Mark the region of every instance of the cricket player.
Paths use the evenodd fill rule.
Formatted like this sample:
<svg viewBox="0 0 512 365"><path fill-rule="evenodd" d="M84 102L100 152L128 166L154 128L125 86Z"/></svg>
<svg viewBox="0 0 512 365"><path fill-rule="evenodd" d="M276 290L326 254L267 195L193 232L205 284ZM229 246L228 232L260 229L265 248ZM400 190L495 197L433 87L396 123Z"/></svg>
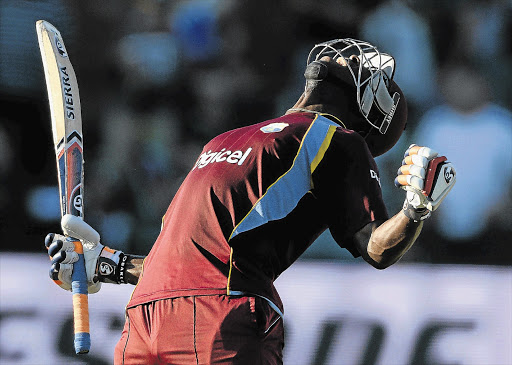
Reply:
<svg viewBox="0 0 512 365"><path fill-rule="evenodd" d="M78 218L68 215L62 219L63 234L48 234L45 243L53 262L49 275L59 286L69 290L75 253L64 236L79 238L83 244L90 293L98 292L102 283L127 283L136 285L126 310L126 324L115 350L115 364L281 364L284 344L283 305L273 283L327 228L339 246L378 269L383 269L397 262L413 244L420 233L424 222L438 206L455 182L455 172L451 164L442 163L443 173L431 174L429 167L438 154L429 148L412 145L406 152L394 184L406 190L404 208L389 219L382 197L379 173L374 157L385 153L398 141L407 122L407 107L405 97L393 80L395 65L393 57L380 52L372 44L352 39L338 39L313 46L305 70L305 91L295 105L280 117L226 132L208 142L179 189L165 214L161 232L148 255L140 257L106 247L99 242L99 234Z"/></svg>

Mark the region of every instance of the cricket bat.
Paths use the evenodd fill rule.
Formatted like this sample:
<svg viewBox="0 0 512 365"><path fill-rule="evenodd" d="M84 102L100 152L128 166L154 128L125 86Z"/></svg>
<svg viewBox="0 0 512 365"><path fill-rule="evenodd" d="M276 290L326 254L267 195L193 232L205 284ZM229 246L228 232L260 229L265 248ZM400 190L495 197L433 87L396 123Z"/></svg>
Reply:
<svg viewBox="0 0 512 365"><path fill-rule="evenodd" d="M76 76L59 31L47 21L40 20L35 23L42 60L47 88L51 117L52 131L56 157L60 198L61 215L70 214L83 218L83 180L84 172L82 124L79 92ZM91 343L89 330L88 289L82 243L77 239L68 238L75 244L75 250L80 258L74 264L72 279L73 307L74 319L74 347L77 354L89 353Z"/></svg>

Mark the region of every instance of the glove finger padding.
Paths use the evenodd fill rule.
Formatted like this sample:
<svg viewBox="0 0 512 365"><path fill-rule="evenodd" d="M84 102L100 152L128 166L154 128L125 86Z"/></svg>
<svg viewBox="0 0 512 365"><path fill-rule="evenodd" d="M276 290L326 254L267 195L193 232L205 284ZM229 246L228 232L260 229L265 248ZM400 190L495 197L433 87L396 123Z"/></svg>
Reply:
<svg viewBox="0 0 512 365"><path fill-rule="evenodd" d="M48 251L48 253L51 259L55 256L60 252L74 252L75 248L74 244L70 241L65 238L67 237L57 234L51 233L47 235L45 241L45 245Z"/></svg>
<svg viewBox="0 0 512 365"><path fill-rule="evenodd" d="M73 268L73 264L67 264L53 263L49 271L49 275L53 282L65 290L71 291L71 277Z"/></svg>
<svg viewBox="0 0 512 365"><path fill-rule="evenodd" d="M428 168L430 161L438 155L438 153L430 148L418 146L414 144L411 144L404 154L404 159L395 179L395 185L404 189L413 191L420 192L424 189L425 183L426 172Z"/></svg>
<svg viewBox="0 0 512 365"><path fill-rule="evenodd" d="M74 251L74 244L66 239L66 237L58 234L50 233L45 237L45 245L52 263L49 273L50 278L58 285L65 290L71 291L71 278L73 267L72 263L78 259L78 255Z"/></svg>
<svg viewBox="0 0 512 365"><path fill-rule="evenodd" d="M438 153L430 148L429 147L425 147L419 146L415 144L411 144L404 154L404 158L407 158L407 156L411 156L416 155L421 156L429 160L433 159L433 158L437 157Z"/></svg>
<svg viewBox="0 0 512 365"><path fill-rule="evenodd" d="M49 272L49 276L57 285L66 290L71 291L71 286L73 269L73 265L78 259L78 254L76 251L76 246L81 244L81 242L73 238L64 236L59 234L50 233L45 239L45 245L48 250L48 254L52 262L52 265ZM94 269L91 276L87 272L88 282L88 291L90 295L100 290L101 286L101 283L94 279Z"/></svg>
<svg viewBox="0 0 512 365"><path fill-rule="evenodd" d="M424 186L424 179L420 177L412 175L399 175L395 180L395 185L396 185L400 187L411 187L415 189L420 191L423 190Z"/></svg>
<svg viewBox="0 0 512 365"><path fill-rule="evenodd" d="M411 175L416 176L422 179L424 179L426 174L426 172L424 168L416 165L405 165L401 166L397 173L397 175Z"/></svg>
<svg viewBox="0 0 512 365"><path fill-rule="evenodd" d="M395 181L395 185L407 191L406 204L414 209L427 209L431 211L435 210L446 196L453 186L455 182L455 170L452 164L448 162L445 156L438 157L438 153L430 148L419 146L412 144L405 153L402 165L399 169Z"/></svg>

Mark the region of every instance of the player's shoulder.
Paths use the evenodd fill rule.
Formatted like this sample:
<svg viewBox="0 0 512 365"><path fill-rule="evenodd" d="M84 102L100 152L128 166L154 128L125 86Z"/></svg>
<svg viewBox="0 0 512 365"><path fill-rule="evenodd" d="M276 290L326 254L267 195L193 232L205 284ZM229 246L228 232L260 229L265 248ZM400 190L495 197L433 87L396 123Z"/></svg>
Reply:
<svg viewBox="0 0 512 365"><path fill-rule="evenodd" d="M254 128L256 128L265 133L271 133L275 131L278 132L283 131L286 129L290 130L302 126L308 127L315 119L315 115L311 113L292 113L290 114L286 114L279 117L267 120L253 125Z"/></svg>
<svg viewBox="0 0 512 365"><path fill-rule="evenodd" d="M368 148L365 140L360 134L353 130L339 126L337 127L333 137L333 141L339 145L344 148L354 149L354 148L359 150Z"/></svg>
<svg viewBox="0 0 512 365"><path fill-rule="evenodd" d="M252 124L224 133L218 137L222 138L231 134L237 135L250 133L252 135L255 133L265 135L280 135L300 133L298 130L306 130L315 118L309 113L294 113L267 120Z"/></svg>
<svg viewBox="0 0 512 365"><path fill-rule="evenodd" d="M334 158L338 164L345 164L345 166L354 165L366 166L369 164L374 164L374 159L364 138L356 131L342 127L337 127L326 154L327 158Z"/></svg>
<svg viewBox="0 0 512 365"><path fill-rule="evenodd" d="M325 142L326 138L330 141L331 150L356 150L357 152L361 152L365 149L367 149L367 145L363 137L355 131L345 127L342 121L331 115L327 114L297 113L292 120L301 125L309 129L309 134L314 134L314 138L322 140Z"/></svg>

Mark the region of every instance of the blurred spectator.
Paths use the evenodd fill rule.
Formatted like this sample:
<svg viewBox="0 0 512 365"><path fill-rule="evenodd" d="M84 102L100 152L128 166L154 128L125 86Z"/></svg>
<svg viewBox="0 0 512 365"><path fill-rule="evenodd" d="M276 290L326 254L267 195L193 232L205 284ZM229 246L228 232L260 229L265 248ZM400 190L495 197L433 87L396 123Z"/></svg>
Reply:
<svg viewBox="0 0 512 365"><path fill-rule="evenodd" d="M500 0L477 0L457 8L454 18L456 22L456 33L457 41L451 50L451 58L462 57L473 60L483 74L492 82L495 92L495 99L499 102L512 102L512 98L509 91L512 80L512 66L510 34L512 23L512 2ZM495 67L488 67L491 62Z"/></svg>
<svg viewBox="0 0 512 365"><path fill-rule="evenodd" d="M455 12L456 25L458 44L453 48L454 54L474 59L479 65L484 65L486 60L500 58L506 49L506 44L508 36L506 32L507 17L511 13L506 9L511 7L509 3L508 7L503 0L476 0L464 6L458 7Z"/></svg>
<svg viewBox="0 0 512 365"><path fill-rule="evenodd" d="M176 41L169 33L159 32L146 32L142 33L131 34L122 38L119 42L118 52L120 65L124 71L126 83L129 83L131 88L139 88L144 90L156 87L165 87L172 79L178 65L178 52Z"/></svg>
<svg viewBox="0 0 512 365"><path fill-rule="evenodd" d="M362 23L360 31L361 38L378 45L383 51L391 54L395 57L397 65L397 73L394 78L407 97L409 105L409 113L413 114L417 109L421 110L432 105L436 96L434 92L435 74L435 62L433 42L428 22L411 7L412 0L389 0L384 2L366 17Z"/></svg>
<svg viewBox="0 0 512 365"><path fill-rule="evenodd" d="M180 45L182 56L186 61L199 62L207 62L217 57L220 50L220 41L218 33L218 18L219 0L191 0L178 3L171 15L170 23L171 33L175 35Z"/></svg>
<svg viewBox="0 0 512 365"><path fill-rule="evenodd" d="M430 251L433 261L437 262L444 261L463 263L510 263L512 248L510 244L512 201L512 114L507 110L493 103L491 97L492 91L482 76L468 64L454 63L443 69L440 75L440 85L444 100L444 104L434 107L425 114L419 123L414 140L416 144L427 145L446 154L457 168L457 183L440 210L433 214L434 234L442 239L423 239L423 247Z"/></svg>

